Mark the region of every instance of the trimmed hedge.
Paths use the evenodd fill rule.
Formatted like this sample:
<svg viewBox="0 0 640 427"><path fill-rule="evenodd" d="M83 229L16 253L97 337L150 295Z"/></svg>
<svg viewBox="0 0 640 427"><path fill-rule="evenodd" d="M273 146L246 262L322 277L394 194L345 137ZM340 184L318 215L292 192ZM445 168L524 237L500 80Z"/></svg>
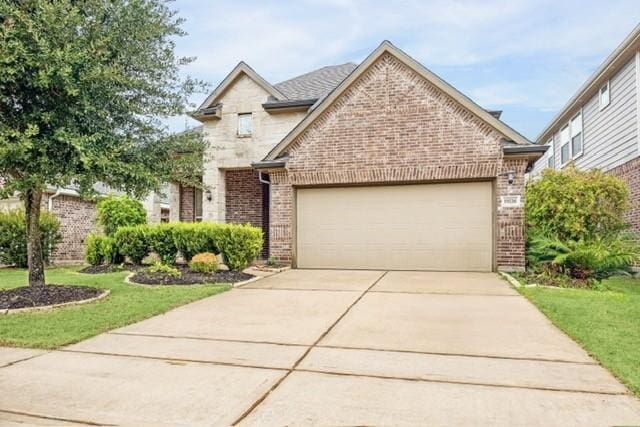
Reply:
<svg viewBox="0 0 640 427"><path fill-rule="evenodd" d="M120 258L127 257L134 263L139 264L151 252L157 253L164 264L173 264L178 254L182 254L185 261L190 262L194 255L202 253L222 254L224 261L231 270L242 270L252 263L260 254L263 244L263 233L261 229L249 225L208 223L172 223L170 224L143 225L120 227L113 238L101 236L91 236L87 243L87 260L90 264L115 262L115 255L107 256L104 248L109 248L113 254L119 254Z"/></svg>
<svg viewBox="0 0 640 427"><path fill-rule="evenodd" d="M20 209L16 209L6 212L0 212L0 263L15 266L21 268L27 267L27 243L26 220L24 210ZM61 238L59 231L59 222L55 216L48 212L41 212L40 222L41 238L44 262L48 262L51 254L55 249Z"/></svg>
<svg viewBox="0 0 640 427"><path fill-rule="evenodd" d="M103 228L105 234L109 236L114 236L117 231L120 227L146 224L147 220L146 212L141 202L126 196L108 196L98 201L97 205L98 221Z"/></svg>
<svg viewBox="0 0 640 427"><path fill-rule="evenodd" d="M123 256L128 258L135 264L141 264L142 260L150 253L149 238L149 227L146 225L137 225L139 226L120 227L116 232L114 236L115 244L119 253Z"/></svg>
<svg viewBox="0 0 640 427"><path fill-rule="evenodd" d="M87 237L86 246L86 260L90 265L113 264L120 263L123 261L122 257L116 249L114 238L107 236L91 234Z"/></svg>

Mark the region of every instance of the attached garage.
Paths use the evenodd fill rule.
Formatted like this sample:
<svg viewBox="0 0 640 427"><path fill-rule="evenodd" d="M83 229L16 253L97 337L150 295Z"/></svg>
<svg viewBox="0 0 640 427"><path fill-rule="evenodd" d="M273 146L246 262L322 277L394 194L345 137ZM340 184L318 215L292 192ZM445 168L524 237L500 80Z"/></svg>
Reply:
<svg viewBox="0 0 640 427"><path fill-rule="evenodd" d="M329 268L407 270L476 271L491 271L493 267L493 202L491 181L463 183L312 188L299 188L296 193L296 258L298 268Z"/></svg>

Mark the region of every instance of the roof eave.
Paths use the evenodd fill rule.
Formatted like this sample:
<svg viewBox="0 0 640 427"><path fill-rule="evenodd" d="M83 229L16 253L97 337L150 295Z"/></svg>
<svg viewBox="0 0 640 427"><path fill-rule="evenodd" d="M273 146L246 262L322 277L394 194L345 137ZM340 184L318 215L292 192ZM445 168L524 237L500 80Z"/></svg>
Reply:
<svg viewBox="0 0 640 427"><path fill-rule="evenodd" d="M634 29L606 59L569 100L536 138L536 143L545 143L548 138L550 133L566 121L568 116L577 110L577 106L583 103L595 93L595 89L600 87L612 72L627 61L623 61L620 65L620 60L625 59L627 55L634 55L640 48L640 23Z"/></svg>

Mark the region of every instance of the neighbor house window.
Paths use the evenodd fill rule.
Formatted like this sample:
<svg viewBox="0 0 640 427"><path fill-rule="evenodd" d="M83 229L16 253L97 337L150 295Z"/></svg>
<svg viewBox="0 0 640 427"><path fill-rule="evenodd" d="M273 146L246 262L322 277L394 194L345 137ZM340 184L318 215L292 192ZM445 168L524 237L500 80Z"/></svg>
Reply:
<svg viewBox="0 0 640 427"><path fill-rule="evenodd" d="M561 165L566 164L570 159L570 136L569 125L567 124L561 129L560 134L560 140L561 148L560 152L561 158Z"/></svg>
<svg viewBox="0 0 640 427"><path fill-rule="evenodd" d="M238 136L250 136L252 133L252 113L244 113L242 114L238 114Z"/></svg>
<svg viewBox="0 0 640 427"><path fill-rule="evenodd" d="M582 112L580 112L572 119L570 123L571 141L571 154L572 158L576 158L582 154L583 146L582 118Z"/></svg>
<svg viewBox="0 0 640 427"><path fill-rule="evenodd" d="M610 104L610 82L608 81L607 80L606 84L601 87L599 93L599 106L600 110L604 109L606 107Z"/></svg>
<svg viewBox="0 0 640 427"><path fill-rule="evenodd" d="M553 139L552 137L548 142L547 144L549 148L548 149L548 154L549 152L548 159L548 167L550 168L554 168L555 166L555 157Z"/></svg>

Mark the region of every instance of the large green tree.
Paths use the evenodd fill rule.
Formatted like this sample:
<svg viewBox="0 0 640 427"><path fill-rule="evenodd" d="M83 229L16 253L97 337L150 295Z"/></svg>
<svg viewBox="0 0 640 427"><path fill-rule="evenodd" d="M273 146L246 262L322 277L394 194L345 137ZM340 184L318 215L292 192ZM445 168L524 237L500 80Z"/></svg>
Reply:
<svg viewBox="0 0 640 427"><path fill-rule="evenodd" d="M192 60L176 56L174 43L177 37L184 36L180 20L166 0L0 0L0 177L3 181L2 197L17 193L24 201L27 221L29 285L43 285L45 281L39 223L44 191L49 187L76 186L83 194L90 194L95 183L101 182L139 198L159 189L163 183L173 179L187 180L198 175L204 143L195 133L170 134L161 122L162 118L185 113L190 95L202 88L200 82L181 76L180 69ZM176 170L193 172L188 176L175 176Z"/></svg>

